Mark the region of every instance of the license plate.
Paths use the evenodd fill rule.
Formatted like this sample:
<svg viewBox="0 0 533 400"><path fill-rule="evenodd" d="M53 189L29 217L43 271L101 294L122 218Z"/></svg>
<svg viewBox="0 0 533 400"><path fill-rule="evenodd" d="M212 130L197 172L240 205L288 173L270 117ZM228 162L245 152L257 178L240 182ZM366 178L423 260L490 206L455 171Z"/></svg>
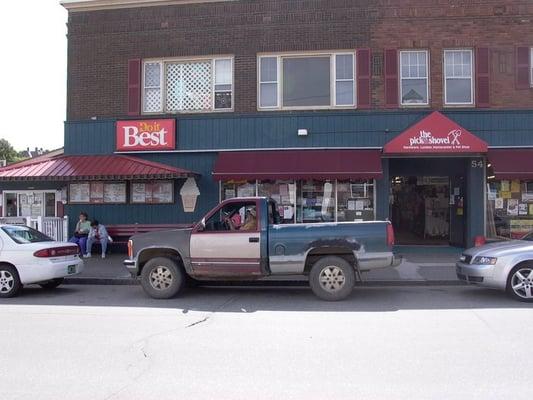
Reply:
<svg viewBox="0 0 533 400"><path fill-rule="evenodd" d="M67 268L67 273L70 274L75 274L76 272L76 265L69 265Z"/></svg>

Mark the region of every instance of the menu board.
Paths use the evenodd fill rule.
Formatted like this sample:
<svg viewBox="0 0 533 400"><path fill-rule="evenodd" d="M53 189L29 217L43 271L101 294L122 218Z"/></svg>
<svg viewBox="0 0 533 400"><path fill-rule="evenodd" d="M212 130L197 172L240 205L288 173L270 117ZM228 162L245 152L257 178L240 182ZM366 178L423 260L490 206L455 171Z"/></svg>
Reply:
<svg viewBox="0 0 533 400"><path fill-rule="evenodd" d="M86 203L90 202L90 183L71 183L69 186L69 201L72 203Z"/></svg>
<svg viewBox="0 0 533 400"><path fill-rule="evenodd" d="M126 203L126 183L105 183L104 186L104 203Z"/></svg>
<svg viewBox="0 0 533 400"><path fill-rule="evenodd" d="M104 184L101 182L92 182L90 185L90 202L93 203L103 203L104 199Z"/></svg>
<svg viewBox="0 0 533 400"><path fill-rule="evenodd" d="M132 184L131 195L131 202L136 203L167 204L173 202L174 186L172 181L153 181L155 182L135 183Z"/></svg>

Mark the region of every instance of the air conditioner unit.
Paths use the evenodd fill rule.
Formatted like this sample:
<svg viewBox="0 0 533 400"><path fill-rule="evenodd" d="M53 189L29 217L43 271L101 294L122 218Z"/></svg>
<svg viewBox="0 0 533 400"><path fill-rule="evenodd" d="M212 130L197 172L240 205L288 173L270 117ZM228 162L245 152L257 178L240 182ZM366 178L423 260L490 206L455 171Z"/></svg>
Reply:
<svg viewBox="0 0 533 400"><path fill-rule="evenodd" d="M3 159L1 159L0 162L0 167L5 167L7 164L7 160Z"/></svg>

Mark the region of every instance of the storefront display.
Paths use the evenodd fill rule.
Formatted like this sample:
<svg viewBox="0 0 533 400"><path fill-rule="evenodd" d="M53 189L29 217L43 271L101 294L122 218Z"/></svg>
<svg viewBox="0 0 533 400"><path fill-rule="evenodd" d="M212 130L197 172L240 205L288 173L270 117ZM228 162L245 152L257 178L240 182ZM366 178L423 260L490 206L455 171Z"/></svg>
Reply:
<svg viewBox="0 0 533 400"><path fill-rule="evenodd" d="M221 183L221 200L237 197L255 196L256 195L269 197L276 201L279 207L279 212L282 219L281 223L302 223L348 221L369 221L375 219L374 200L374 180L350 181L322 180L266 180L264 181L227 181Z"/></svg>
<svg viewBox="0 0 533 400"><path fill-rule="evenodd" d="M337 221L366 221L374 219L374 186L372 181L364 182L339 181L337 184Z"/></svg>
<svg viewBox="0 0 533 400"><path fill-rule="evenodd" d="M173 181L154 181L150 182L133 182L131 185L131 203L140 204L168 204L173 203L174 191L174 186Z"/></svg>
<svg viewBox="0 0 533 400"><path fill-rule="evenodd" d="M258 195L269 197L276 201L279 207L279 212L281 219L281 223L295 223L296 191L296 181L262 181L258 183Z"/></svg>
<svg viewBox="0 0 533 400"><path fill-rule="evenodd" d="M78 203L89 203L93 204L110 203L126 203L126 182L114 183L92 182L90 183L69 183L69 202L73 204Z"/></svg>
<svg viewBox="0 0 533 400"><path fill-rule="evenodd" d="M533 229L533 181L509 180L498 180L490 179L487 185L487 237L492 238L504 238L517 239L522 237Z"/></svg>

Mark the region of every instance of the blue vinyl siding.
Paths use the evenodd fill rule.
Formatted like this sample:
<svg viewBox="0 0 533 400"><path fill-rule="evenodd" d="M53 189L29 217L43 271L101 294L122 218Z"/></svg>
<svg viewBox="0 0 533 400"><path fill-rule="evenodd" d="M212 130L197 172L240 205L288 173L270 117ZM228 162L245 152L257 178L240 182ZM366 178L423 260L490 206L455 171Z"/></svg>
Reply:
<svg viewBox="0 0 533 400"><path fill-rule="evenodd" d="M430 113L428 110L387 112L342 112L273 114L206 116L177 116L177 150L259 149L264 148L360 147L381 147L390 140L414 123ZM474 110L455 110L442 112L482 139L488 142L489 146L533 146L533 110L490 110L486 111ZM65 154L109 154L115 150L115 120L110 120L98 121L66 122ZM310 134L306 137L297 137L298 128L307 128Z"/></svg>

